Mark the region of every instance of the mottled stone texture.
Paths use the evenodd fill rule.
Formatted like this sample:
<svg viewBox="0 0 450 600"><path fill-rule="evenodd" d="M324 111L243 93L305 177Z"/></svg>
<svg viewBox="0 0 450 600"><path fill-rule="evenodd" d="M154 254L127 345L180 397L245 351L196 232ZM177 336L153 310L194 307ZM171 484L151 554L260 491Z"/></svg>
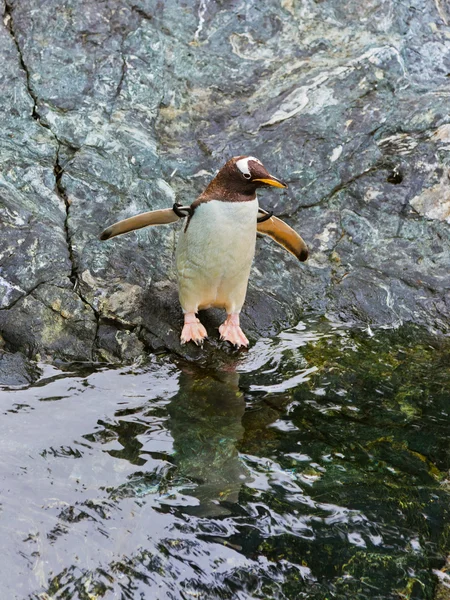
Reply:
<svg viewBox="0 0 450 600"><path fill-rule="evenodd" d="M311 245L311 259L301 265L268 240L259 242L243 321L252 340L296 321L306 312L324 313L336 319L385 326L411 321L448 332L450 309L450 26L450 10L443 0L327 0L201 1L166 0L0 0L3 22L0 31L0 328L6 349L23 351L32 357L84 360L134 360L146 348L196 354L196 349L181 349L177 341L182 317L176 298L174 260L177 226L145 229L102 244L97 236L107 224L142 211L170 206L175 199L189 204L229 156L253 153L290 186L288 191L261 191L259 203L289 221ZM221 315L213 311L206 318L213 336Z"/></svg>
<svg viewBox="0 0 450 600"><path fill-rule="evenodd" d="M41 374L39 369L20 352L14 353L5 353L0 350L0 387L14 388L26 386L35 381L39 378Z"/></svg>

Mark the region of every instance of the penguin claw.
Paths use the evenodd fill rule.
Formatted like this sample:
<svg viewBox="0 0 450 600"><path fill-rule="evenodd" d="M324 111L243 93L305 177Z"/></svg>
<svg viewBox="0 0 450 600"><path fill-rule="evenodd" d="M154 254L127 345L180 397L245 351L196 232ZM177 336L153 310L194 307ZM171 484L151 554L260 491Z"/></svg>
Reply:
<svg viewBox="0 0 450 600"><path fill-rule="evenodd" d="M205 328L197 318L197 323L185 323L182 330L181 337L181 344L184 344L192 340L196 345L203 345L204 340L207 336L207 332Z"/></svg>
<svg viewBox="0 0 450 600"><path fill-rule="evenodd" d="M238 324L234 323L230 318L226 318L228 319L219 327L220 339L224 341L227 341L234 345L238 348L242 346L248 348L249 342L247 338Z"/></svg>

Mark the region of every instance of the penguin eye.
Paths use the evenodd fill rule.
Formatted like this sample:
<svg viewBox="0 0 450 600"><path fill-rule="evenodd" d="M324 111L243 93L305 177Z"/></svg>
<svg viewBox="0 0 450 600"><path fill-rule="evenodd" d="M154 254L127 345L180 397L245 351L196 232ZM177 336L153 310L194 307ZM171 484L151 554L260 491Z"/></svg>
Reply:
<svg viewBox="0 0 450 600"><path fill-rule="evenodd" d="M251 174L249 173L245 173L243 174L246 179L250 179L251 178Z"/></svg>

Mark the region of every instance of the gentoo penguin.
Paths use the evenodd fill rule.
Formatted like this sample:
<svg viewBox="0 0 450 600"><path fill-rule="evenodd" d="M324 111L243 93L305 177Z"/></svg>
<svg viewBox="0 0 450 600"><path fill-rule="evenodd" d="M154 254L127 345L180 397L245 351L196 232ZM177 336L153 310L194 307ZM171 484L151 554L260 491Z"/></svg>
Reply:
<svg viewBox="0 0 450 600"><path fill-rule="evenodd" d="M259 208L256 193L257 188L271 186L285 189L287 185L269 173L257 158L250 156L238 156L229 160L210 183L202 194L189 206L174 204L173 208L152 211L118 222L103 231L99 239L104 240L145 226L171 223L187 216L178 241L176 259L180 303L184 314L184 324L181 335L181 343L192 341L200 345L207 336L207 331L196 316L198 310L213 307L225 308L228 317L219 329L221 339L226 340L238 347L248 345L248 340L240 327L239 316L244 303L251 266L254 255L257 232L271 237L279 244L301 261L307 260L308 248L302 238L284 222Z"/></svg>

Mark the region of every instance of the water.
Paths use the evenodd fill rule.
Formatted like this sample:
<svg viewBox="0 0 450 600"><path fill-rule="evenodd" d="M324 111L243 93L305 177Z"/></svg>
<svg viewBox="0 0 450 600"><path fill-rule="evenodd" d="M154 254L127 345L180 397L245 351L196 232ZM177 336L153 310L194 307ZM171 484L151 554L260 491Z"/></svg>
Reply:
<svg viewBox="0 0 450 600"><path fill-rule="evenodd" d="M449 424L450 396L449 340L434 338L412 328L374 332L334 326L326 321L312 320L271 340L260 340L248 353L224 355L209 367L174 361L168 356L151 357L149 364L118 369L68 366L61 370L45 365L41 380L30 388L0 391L2 411L0 446L2 560L0 564L1 598L16 599L254 599L432 599L450 547Z"/></svg>

